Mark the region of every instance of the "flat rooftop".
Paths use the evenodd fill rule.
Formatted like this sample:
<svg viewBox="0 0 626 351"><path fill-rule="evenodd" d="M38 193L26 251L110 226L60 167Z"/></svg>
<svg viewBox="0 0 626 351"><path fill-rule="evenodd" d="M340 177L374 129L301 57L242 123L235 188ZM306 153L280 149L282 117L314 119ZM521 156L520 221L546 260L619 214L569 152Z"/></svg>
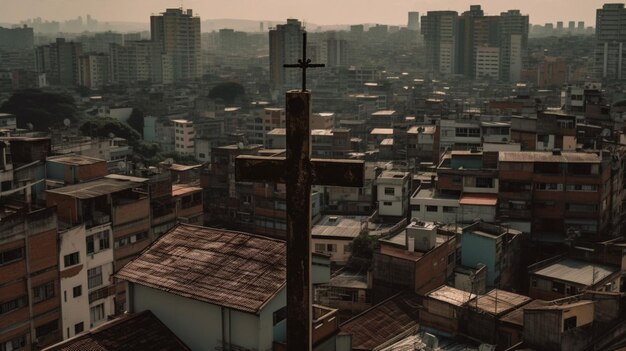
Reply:
<svg viewBox="0 0 626 351"><path fill-rule="evenodd" d="M71 155L51 156L47 158L47 161L50 161L67 165L76 165L74 166L89 165L103 162L107 162L105 160L86 156L80 155L75 155Z"/></svg>
<svg viewBox="0 0 626 351"><path fill-rule="evenodd" d="M550 151L546 152L532 151L525 151L517 152L503 151L499 153L499 162L545 162L568 163L601 163L601 157L595 153L573 152L562 152L559 156Z"/></svg>
<svg viewBox="0 0 626 351"><path fill-rule="evenodd" d="M320 221L312 227L311 232L313 236L345 238L355 238L360 234L361 228L367 226L368 216L345 216L327 215L322 217Z"/></svg>
<svg viewBox="0 0 626 351"><path fill-rule="evenodd" d="M342 271L336 275L331 278L327 285L333 287L343 288L358 289L367 289L367 275L363 274L345 271Z"/></svg>
<svg viewBox="0 0 626 351"><path fill-rule="evenodd" d="M460 307L466 304L470 300L476 297L476 295L447 285L444 285L426 294L428 298L443 302L452 305Z"/></svg>
<svg viewBox="0 0 626 351"><path fill-rule="evenodd" d="M604 265L596 264L580 260L566 258L548 265L533 272L532 274L543 277L573 283L580 285L588 286L598 282L618 271L618 268Z"/></svg>

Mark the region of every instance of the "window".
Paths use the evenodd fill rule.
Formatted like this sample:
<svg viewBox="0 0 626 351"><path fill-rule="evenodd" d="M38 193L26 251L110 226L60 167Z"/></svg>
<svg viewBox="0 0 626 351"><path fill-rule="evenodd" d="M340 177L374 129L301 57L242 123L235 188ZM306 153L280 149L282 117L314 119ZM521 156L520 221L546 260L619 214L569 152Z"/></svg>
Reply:
<svg viewBox="0 0 626 351"><path fill-rule="evenodd" d="M18 298L0 303L0 315L23 307L26 306L27 302L27 296L23 296Z"/></svg>
<svg viewBox="0 0 626 351"><path fill-rule="evenodd" d="M446 213L456 213L456 207L447 206L443 206L443 212Z"/></svg>
<svg viewBox="0 0 626 351"><path fill-rule="evenodd" d="M562 184L554 183L538 183L535 185L535 189L537 190L554 191L560 191L563 189L563 185Z"/></svg>
<svg viewBox="0 0 626 351"><path fill-rule="evenodd" d="M75 286L73 289L73 296L74 298L78 297L82 295L82 285L78 285L80 286Z"/></svg>
<svg viewBox="0 0 626 351"><path fill-rule="evenodd" d="M1 252L0 253L0 265L11 263L22 259L24 255L24 251L23 248L17 248L9 250Z"/></svg>
<svg viewBox="0 0 626 351"><path fill-rule="evenodd" d="M411 210L414 211L419 212L421 210L421 206L419 205L411 205Z"/></svg>
<svg viewBox="0 0 626 351"><path fill-rule="evenodd" d="M103 320L105 316L104 311L104 303L100 304L90 308L90 319L92 326L97 323Z"/></svg>
<svg viewBox="0 0 626 351"><path fill-rule="evenodd" d="M392 206L392 202L383 202L383 205L386 206Z"/></svg>
<svg viewBox="0 0 626 351"><path fill-rule="evenodd" d="M79 252L75 252L64 256L64 267L67 267L75 265L79 263Z"/></svg>
<svg viewBox="0 0 626 351"><path fill-rule="evenodd" d="M395 189L391 187L385 187L384 189L385 195L391 195L391 196L395 195Z"/></svg>
<svg viewBox="0 0 626 351"><path fill-rule="evenodd" d="M564 323L563 325L564 331L566 331L570 329L576 328L577 324L577 317L575 316L574 316L564 319Z"/></svg>
<svg viewBox="0 0 626 351"><path fill-rule="evenodd" d="M273 324L274 326L282 321L286 319L287 315L287 307L285 306L273 312Z"/></svg>
<svg viewBox="0 0 626 351"><path fill-rule="evenodd" d="M552 290L553 292L557 292L563 294L564 294L565 290L565 286L563 283L557 282L552 282Z"/></svg>
<svg viewBox="0 0 626 351"><path fill-rule="evenodd" d="M26 345L26 337L27 336L23 335L15 338L11 340L1 343L0 344L0 351L7 351L18 350L25 347Z"/></svg>
<svg viewBox="0 0 626 351"><path fill-rule="evenodd" d="M325 250L325 244L315 244L315 252L324 252Z"/></svg>
<svg viewBox="0 0 626 351"><path fill-rule="evenodd" d="M327 244L327 251L330 252L336 252L336 244Z"/></svg>
<svg viewBox="0 0 626 351"><path fill-rule="evenodd" d="M476 180L476 187L481 188L493 188L493 179L491 178L477 177Z"/></svg>
<svg viewBox="0 0 626 351"><path fill-rule="evenodd" d="M88 272L88 289L91 289L99 286L102 285L102 271L101 267L95 267L97 268L89 269Z"/></svg>
<svg viewBox="0 0 626 351"><path fill-rule="evenodd" d="M58 320L54 320L54 321L47 323L36 328L36 338L39 338L45 336L54 332L58 330Z"/></svg>
<svg viewBox="0 0 626 351"><path fill-rule="evenodd" d="M428 205L426 207L426 211L429 212L438 212L438 206Z"/></svg>
<svg viewBox="0 0 626 351"><path fill-rule="evenodd" d="M74 334L78 334L84 331L84 323L82 322L75 324L74 329Z"/></svg>
<svg viewBox="0 0 626 351"><path fill-rule="evenodd" d="M37 303L51 298L55 296L55 288L54 281L51 281L47 283L33 288L33 303Z"/></svg>
<svg viewBox="0 0 626 351"><path fill-rule="evenodd" d="M583 191L594 192L598 190L598 189L597 185L593 184L571 184L566 186L566 190L571 191Z"/></svg>
<svg viewBox="0 0 626 351"><path fill-rule="evenodd" d="M114 244L115 248L122 247L136 242L137 241L143 240L147 238L148 234L147 232L141 232L143 233L134 234L123 237L116 239Z"/></svg>
<svg viewBox="0 0 626 351"><path fill-rule="evenodd" d="M91 254L110 248L110 232L108 229L89 236L86 238L87 246L87 254ZM96 246L97 243L97 248Z"/></svg>

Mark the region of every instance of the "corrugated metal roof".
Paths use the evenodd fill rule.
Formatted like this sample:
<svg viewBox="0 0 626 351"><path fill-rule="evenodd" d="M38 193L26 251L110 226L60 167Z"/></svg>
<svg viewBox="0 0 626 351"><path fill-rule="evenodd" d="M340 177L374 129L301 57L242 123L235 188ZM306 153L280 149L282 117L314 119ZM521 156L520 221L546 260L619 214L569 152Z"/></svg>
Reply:
<svg viewBox="0 0 626 351"><path fill-rule="evenodd" d="M564 259L555 263L551 264L536 271L533 274L562 281L575 283L581 285L587 286L600 281L610 275L618 271L617 267L611 267L573 259Z"/></svg>
<svg viewBox="0 0 626 351"><path fill-rule="evenodd" d="M86 156L82 155L75 155L73 154L71 155L52 156L47 158L47 161L70 165L89 165L97 163L102 163L106 162L105 160Z"/></svg>
<svg viewBox="0 0 626 351"><path fill-rule="evenodd" d="M325 216L319 223L313 226L311 232L313 236L334 237L353 238L358 236L361 231L362 221L366 222L368 217L364 216Z"/></svg>
<svg viewBox="0 0 626 351"><path fill-rule="evenodd" d="M427 294L427 297L432 299L450 304L456 306L462 306L472 299L476 297L476 295L447 285L443 285Z"/></svg>
<svg viewBox="0 0 626 351"><path fill-rule="evenodd" d="M125 315L101 325L96 328L60 343L50 346L44 350L50 351L110 351L133 350L159 350L163 351L186 350L191 350L169 329L150 311L143 311L143 312L131 315Z"/></svg>
<svg viewBox="0 0 626 351"><path fill-rule="evenodd" d="M373 128L371 132L369 133L372 135L393 135L393 128Z"/></svg>
<svg viewBox="0 0 626 351"><path fill-rule="evenodd" d="M412 330L417 329L418 325L418 321L419 305L417 296L407 293L403 293L386 300L342 324L340 328L342 334L349 334L352 338L352 350L371 350L396 337Z"/></svg>
<svg viewBox="0 0 626 351"><path fill-rule="evenodd" d="M499 320L521 326L523 326L523 318L524 310L542 307L550 304L551 302L546 301L542 300L534 300L520 308L516 309L505 315Z"/></svg>
<svg viewBox="0 0 626 351"><path fill-rule="evenodd" d="M111 178L107 177L87 182L54 189L47 190L47 192L69 196L80 199L87 199L96 197L142 186L143 182L138 182L127 180Z"/></svg>
<svg viewBox="0 0 626 351"><path fill-rule="evenodd" d="M600 163L601 160L600 156L594 153L574 152L561 152L561 155L556 155L551 152L527 151L516 152L510 151L499 152L499 162L546 162L569 163Z"/></svg>
<svg viewBox="0 0 626 351"><path fill-rule="evenodd" d="M484 295L480 295L468 303L469 308L475 309L494 315L499 315L503 313L506 313L529 302L531 298L526 296L517 294L503 290L495 289Z"/></svg>
<svg viewBox="0 0 626 351"><path fill-rule="evenodd" d="M257 236L252 234L183 224L179 224L156 241L138 257L129 263L116 274L117 278L161 290L188 298L251 313L258 313L263 306L285 286L286 272L286 245L284 241Z"/></svg>

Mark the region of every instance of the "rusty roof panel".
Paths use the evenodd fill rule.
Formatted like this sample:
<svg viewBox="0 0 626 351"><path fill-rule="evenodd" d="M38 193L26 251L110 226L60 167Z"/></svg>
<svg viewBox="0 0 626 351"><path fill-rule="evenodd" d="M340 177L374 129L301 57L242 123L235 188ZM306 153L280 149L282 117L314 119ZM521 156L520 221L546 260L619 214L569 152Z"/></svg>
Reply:
<svg viewBox="0 0 626 351"><path fill-rule="evenodd" d="M284 241L262 237L251 234L183 224L179 224L155 242L138 257L130 262L117 273L118 278L192 299L251 313L258 313L265 303L278 293L285 286L286 272L286 245Z"/></svg>
<svg viewBox="0 0 626 351"><path fill-rule="evenodd" d="M144 311L137 314L123 316L106 323L96 328L60 343L51 346L44 350L51 351L83 351L87 350L96 351L147 350L173 351L176 350L191 350L170 330L150 311Z"/></svg>
<svg viewBox="0 0 626 351"><path fill-rule="evenodd" d="M418 328L418 313L419 308L417 296L409 293L402 293L386 300L342 324L340 328L342 334L350 334L352 337L352 348L355 350L371 350L392 339L404 333Z"/></svg>

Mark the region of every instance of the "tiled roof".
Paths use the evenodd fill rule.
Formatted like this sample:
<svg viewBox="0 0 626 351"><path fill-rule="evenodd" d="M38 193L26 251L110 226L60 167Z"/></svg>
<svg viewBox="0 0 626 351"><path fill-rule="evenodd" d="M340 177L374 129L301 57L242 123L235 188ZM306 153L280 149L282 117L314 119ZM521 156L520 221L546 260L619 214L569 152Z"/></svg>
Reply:
<svg viewBox="0 0 626 351"><path fill-rule="evenodd" d="M340 328L342 334L350 334L352 339L352 350L371 350L392 339L406 333L414 334L417 327L419 309L417 296L409 293L402 293L384 301L342 324Z"/></svg>
<svg viewBox="0 0 626 351"><path fill-rule="evenodd" d="M139 256L130 262L117 273L118 278L192 299L251 313L256 313L285 286L286 274L286 245L284 241L262 237L251 234L183 224L179 224L156 241Z"/></svg>
<svg viewBox="0 0 626 351"><path fill-rule="evenodd" d="M123 316L102 325L90 331L49 347L44 350L49 351L101 351L134 350L156 350L160 351L179 350L191 350L173 333L150 311L144 311L137 314Z"/></svg>

